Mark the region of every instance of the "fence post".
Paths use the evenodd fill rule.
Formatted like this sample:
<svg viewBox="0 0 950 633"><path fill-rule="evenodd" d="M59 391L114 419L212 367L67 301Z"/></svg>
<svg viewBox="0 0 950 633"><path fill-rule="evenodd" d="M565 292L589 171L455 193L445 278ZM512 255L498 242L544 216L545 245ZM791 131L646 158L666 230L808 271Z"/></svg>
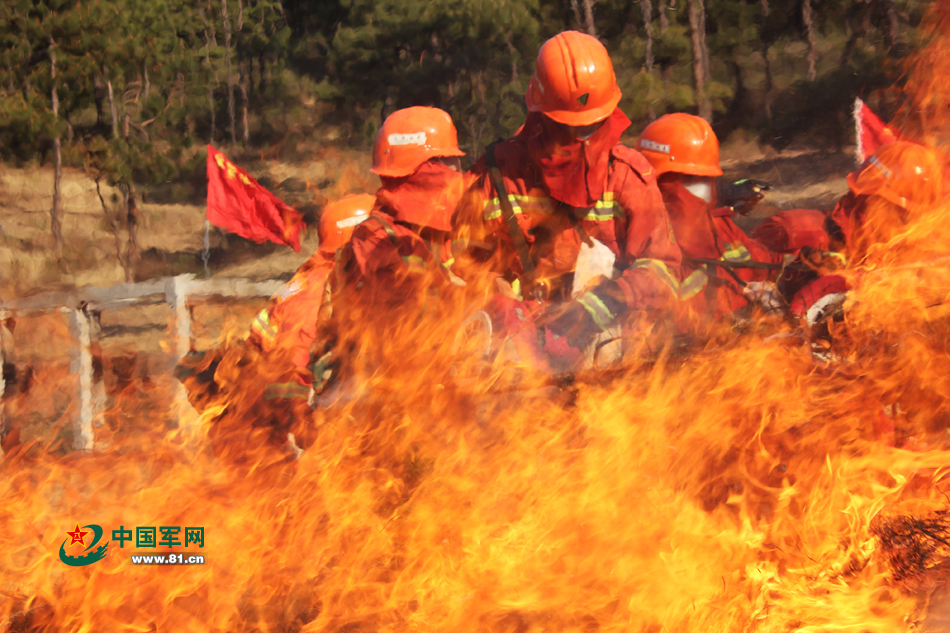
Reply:
<svg viewBox="0 0 950 633"><path fill-rule="evenodd" d="M6 329L6 320L9 315L4 311L0 311L0 463L2 463L4 457L4 453L2 444L10 430L7 425L5 406L5 392L6 386L4 368L7 361L6 346L7 342Z"/></svg>
<svg viewBox="0 0 950 633"><path fill-rule="evenodd" d="M191 315L188 306L188 297L192 289L194 279L192 275L180 275L166 281L165 294L166 302L171 306L171 317L169 327L169 338L172 344L172 370L190 351L192 342L191 337ZM175 397L176 413L180 429L188 416L183 415L189 405L185 388L183 384L177 382Z"/></svg>
<svg viewBox="0 0 950 633"><path fill-rule="evenodd" d="M94 399L92 391L94 379L93 362L91 350L91 326L88 316L83 309L62 308L68 315L70 329L74 337L71 349L71 372L78 377L79 397L79 414L74 431L74 446L75 450L90 451L94 448L93 422L95 415Z"/></svg>

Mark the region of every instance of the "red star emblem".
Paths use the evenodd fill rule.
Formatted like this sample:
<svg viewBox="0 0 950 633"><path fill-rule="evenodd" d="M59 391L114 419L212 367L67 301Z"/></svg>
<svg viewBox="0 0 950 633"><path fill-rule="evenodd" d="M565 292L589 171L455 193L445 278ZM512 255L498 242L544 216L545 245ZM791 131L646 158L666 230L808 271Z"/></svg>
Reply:
<svg viewBox="0 0 950 633"><path fill-rule="evenodd" d="M77 543L84 545L83 539L85 535L90 533L87 531L81 531L79 526L77 524L73 532L68 531L66 532L71 538L69 545Z"/></svg>

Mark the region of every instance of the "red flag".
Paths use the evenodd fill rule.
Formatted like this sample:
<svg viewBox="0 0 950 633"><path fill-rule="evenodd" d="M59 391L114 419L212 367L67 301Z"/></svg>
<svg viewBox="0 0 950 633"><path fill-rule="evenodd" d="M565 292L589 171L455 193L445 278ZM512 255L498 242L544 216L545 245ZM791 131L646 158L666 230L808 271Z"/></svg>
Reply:
<svg viewBox="0 0 950 633"><path fill-rule="evenodd" d="M300 213L262 187L247 172L230 161L226 156L209 145L207 163L208 192L207 201L207 218L210 223L258 243L269 241L290 246L300 252L300 234L304 225Z"/></svg>
<svg viewBox="0 0 950 633"><path fill-rule="evenodd" d="M885 123L871 111L868 107L860 98L856 98L854 109L854 114L857 146L856 151L858 163L861 164L881 146L899 140L905 140L895 128Z"/></svg>

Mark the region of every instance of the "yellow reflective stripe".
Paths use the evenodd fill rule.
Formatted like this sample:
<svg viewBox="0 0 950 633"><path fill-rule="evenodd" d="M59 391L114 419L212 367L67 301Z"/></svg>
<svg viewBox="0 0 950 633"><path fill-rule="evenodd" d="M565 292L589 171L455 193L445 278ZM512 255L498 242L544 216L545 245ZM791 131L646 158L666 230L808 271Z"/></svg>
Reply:
<svg viewBox="0 0 950 633"><path fill-rule="evenodd" d="M415 255L411 255L409 256L402 256L403 261L406 262L411 272L417 273L424 272L426 268L426 263L423 257Z"/></svg>
<svg viewBox="0 0 950 633"><path fill-rule="evenodd" d="M696 270L681 283L677 281L674 275L670 272L665 263L659 260L647 259L640 259L633 262L630 268L646 268L666 284L680 300L686 300L694 296L704 288L707 282L707 278L703 270Z"/></svg>
<svg viewBox="0 0 950 633"><path fill-rule="evenodd" d="M520 278L516 278L511 284L512 289L514 293L518 298L518 300L522 300L521 285Z"/></svg>
<svg viewBox="0 0 950 633"><path fill-rule="evenodd" d="M730 244L726 247L730 249L723 253L720 259L724 261L740 262L745 261L751 261L751 254L744 245Z"/></svg>
<svg viewBox="0 0 950 633"><path fill-rule="evenodd" d="M291 382L292 383L274 383L268 384L265 388L264 394L265 400L271 400L280 398L287 399L300 398L309 399L310 387Z"/></svg>
<svg viewBox="0 0 950 633"><path fill-rule="evenodd" d="M839 260L842 265L847 265L847 257L843 253L837 252L826 251L822 251L822 255L828 257Z"/></svg>
<svg viewBox="0 0 950 633"><path fill-rule="evenodd" d="M456 258L452 257L447 260L448 261L442 262L442 266L446 268L448 268L452 266L455 262L455 259Z"/></svg>
<svg viewBox="0 0 950 633"><path fill-rule="evenodd" d="M616 317L596 294L589 292L583 295L578 301L591 316L599 328L604 331L609 328L611 323Z"/></svg>
<svg viewBox="0 0 950 633"><path fill-rule="evenodd" d="M588 221L596 221L600 222L613 220L616 216L616 205L614 199L614 193L606 190L602 196L588 212L584 219Z"/></svg>
<svg viewBox="0 0 950 633"><path fill-rule="evenodd" d="M509 194L508 198L515 214L529 213L533 212L548 215L552 214L555 208L552 199L545 197L536 197L521 195ZM487 202L484 207L484 220L489 221L503 217L499 198L495 197Z"/></svg>
<svg viewBox="0 0 950 633"><path fill-rule="evenodd" d="M700 270L696 270L687 277L680 286L678 296L681 301L688 300L703 290L708 280L704 271Z"/></svg>
<svg viewBox="0 0 950 633"><path fill-rule="evenodd" d="M255 331L268 340L272 341L276 338L277 330L270 322L270 316L266 308L260 312L252 323L251 329Z"/></svg>
<svg viewBox="0 0 950 633"><path fill-rule="evenodd" d="M665 263L659 260L649 259L638 259L631 264L630 268L646 268L663 281L674 293L678 295L680 285L677 281L674 275L670 272Z"/></svg>

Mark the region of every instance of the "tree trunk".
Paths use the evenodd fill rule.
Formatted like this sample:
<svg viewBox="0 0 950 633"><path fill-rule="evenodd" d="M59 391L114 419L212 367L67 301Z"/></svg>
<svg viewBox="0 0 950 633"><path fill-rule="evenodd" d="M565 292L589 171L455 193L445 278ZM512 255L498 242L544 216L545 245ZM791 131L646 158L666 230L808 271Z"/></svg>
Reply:
<svg viewBox="0 0 950 633"><path fill-rule="evenodd" d="M644 23L645 39L645 68L647 73L652 75L653 68L655 62L653 50L653 30L652 26L653 12L652 0L640 0L640 7ZM651 121L656 120L656 113L652 99L648 107L648 116Z"/></svg>
<svg viewBox="0 0 950 633"><path fill-rule="evenodd" d="M139 258L139 251L137 240L138 211L136 202L134 186L130 183L125 186L127 197L127 218L128 238L126 256L126 282L134 282L134 270Z"/></svg>
<svg viewBox="0 0 950 633"><path fill-rule="evenodd" d="M53 143L54 165L54 174L53 195L51 213L51 228L54 240L54 250L57 257L61 254L63 245L62 224L63 215L61 189L62 168L61 147L60 135L57 130L54 134ZM54 121L58 120L59 100L57 91L55 42L51 36L49 42L49 56L51 64L51 94L52 110Z"/></svg>
<svg viewBox="0 0 950 633"><path fill-rule="evenodd" d="M509 53L511 57L511 83L514 84L518 82L518 75L516 55L516 49L513 43L513 34L510 29L507 34L507 45Z"/></svg>
<svg viewBox="0 0 950 633"><path fill-rule="evenodd" d="M865 8L863 9L861 22L857 28L853 30L844 48L841 58L839 62L840 66L844 66L848 64L853 50L857 43L858 39L866 34L870 27L870 12L863 0L859 0L854 4L857 5L865 4Z"/></svg>
<svg viewBox="0 0 950 633"><path fill-rule="evenodd" d="M583 0L587 32L590 36L596 37L597 35L594 23L593 10L593 0Z"/></svg>
<svg viewBox="0 0 950 633"><path fill-rule="evenodd" d="M571 4L575 19L576 27L579 30L583 30L583 24L579 4L579 0L571 0Z"/></svg>
<svg viewBox="0 0 950 633"><path fill-rule="evenodd" d="M652 0L640 0L640 7L644 23L645 39L645 67L648 73L652 72L654 64L653 43L652 15L653 13Z"/></svg>
<svg viewBox="0 0 950 633"><path fill-rule="evenodd" d="M217 81L217 75L212 64L210 56L210 49L214 40L213 20L210 16L206 18L206 27L204 31L204 39L206 54L206 62L209 71L210 79L213 77L214 81L208 81L208 99L210 119L210 133L209 144L213 144L216 130L216 116L214 100L214 88ZM204 11L199 8L199 12L203 17Z"/></svg>
<svg viewBox="0 0 950 633"><path fill-rule="evenodd" d="M240 78L239 85L242 98L242 112L241 116L242 124L242 141L247 144L249 140L248 112L249 108L248 101L248 79L249 75L248 62L244 57L242 44L243 16L243 4L242 0L238 0L237 39L238 62Z"/></svg>
<svg viewBox="0 0 950 633"><path fill-rule="evenodd" d="M98 176L95 180L97 193L105 216L109 224L113 234L117 260L124 270L127 281L131 279L131 273L127 261L124 257L122 251L122 243L120 231L120 226L117 217L110 213L101 191L100 180Z"/></svg>
<svg viewBox="0 0 950 633"><path fill-rule="evenodd" d="M688 0L688 11L692 48L692 63L696 94L696 100L699 116L711 122L712 110L705 91L708 75L706 61L708 57L705 42L705 21L703 0Z"/></svg>
<svg viewBox="0 0 950 633"><path fill-rule="evenodd" d="M763 36L761 40L762 44L762 53L764 64L764 80L765 84L764 105L764 109L767 121L770 125L772 121L772 107L773 103L772 98L773 83L769 53L769 44L764 35L767 21L770 13L769 0L761 0L762 12L762 28Z"/></svg>
<svg viewBox="0 0 950 633"><path fill-rule="evenodd" d="M898 18L894 4L892 0L876 0L886 19L884 31L885 44L893 55L900 56L900 27Z"/></svg>
<svg viewBox="0 0 950 633"><path fill-rule="evenodd" d="M110 77L106 76L107 95L109 103L113 138L117 138L119 134L118 108L114 96L113 88Z"/></svg>
<svg viewBox="0 0 950 633"><path fill-rule="evenodd" d="M236 123L234 97L234 85L232 73L231 56L231 25L228 17L227 4L228 0L221 0L221 14L225 36L225 51L226 79L228 95L229 130L232 146L236 146Z"/></svg>
<svg viewBox="0 0 950 633"><path fill-rule="evenodd" d="M669 24L669 19L666 11L667 7L666 0L659 0L658 7L659 35L662 37L667 31Z"/></svg>
<svg viewBox="0 0 950 633"><path fill-rule="evenodd" d="M263 95L267 87L267 82L265 74L266 66L266 59L265 54L263 51L259 53L258 60L259 80L258 93Z"/></svg>
<svg viewBox="0 0 950 633"><path fill-rule="evenodd" d="M811 0L803 0L802 11L803 24L805 28L808 47L807 60L808 64L807 79L813 82L817 76L817 39Z"/></svg>
<svg viewBox="0 0 950 633"><path fill-rule="evenodd" d="M242 128L242 140L245 144L249 142L249 130L248 117L249 113L248 96L248 80L245 61L239 62L240 76L240 90L242 98L242 112L241 116Z"/></svg>
<svg viewBox="0 0 950 633"><path fill-rule="evenodd" d="M104 134L106 127L104 110L105 90L101 75L97 73L94 78L94 97L97 115L96 127L99 132Z"/></svg>

